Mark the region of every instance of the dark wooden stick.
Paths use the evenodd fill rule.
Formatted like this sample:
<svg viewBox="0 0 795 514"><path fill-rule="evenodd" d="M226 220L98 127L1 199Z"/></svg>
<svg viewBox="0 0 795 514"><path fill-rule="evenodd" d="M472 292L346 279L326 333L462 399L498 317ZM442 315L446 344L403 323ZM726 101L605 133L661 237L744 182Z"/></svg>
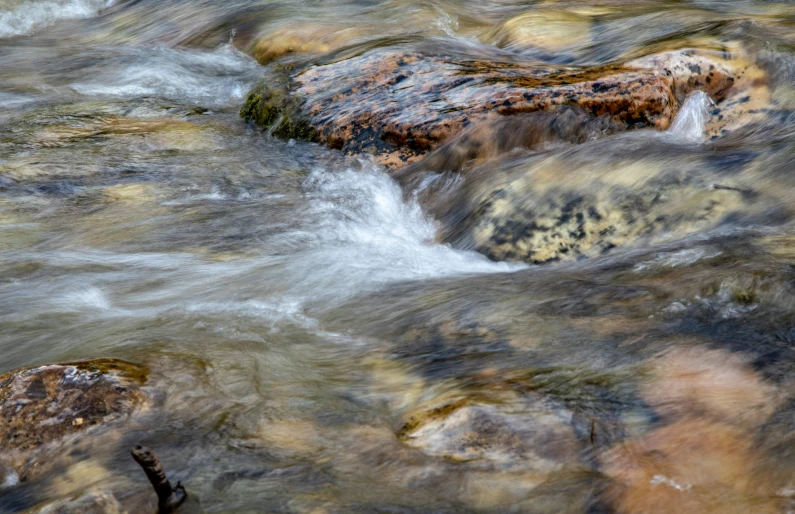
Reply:
<svg viewBox="0 0 795 514"><path fill-rule="evenodd" d="M179 482L173 489L166 476L160 461L152 450L141 445L138 445L131 450L131 455L135 460L143 469L158 496L158 514L170 514L176 511L181 504L186 500L187 494L183 486Z"/></svg>

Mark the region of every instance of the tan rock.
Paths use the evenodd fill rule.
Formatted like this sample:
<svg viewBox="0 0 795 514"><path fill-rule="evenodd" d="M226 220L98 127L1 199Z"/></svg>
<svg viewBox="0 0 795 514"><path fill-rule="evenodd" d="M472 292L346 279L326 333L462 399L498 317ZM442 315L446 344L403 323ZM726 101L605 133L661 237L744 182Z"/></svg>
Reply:
<svg viewBox="0 0 795 514"><path fill-rule="evenodd" d="M336 25L291 25L279 27L255 38L250 47L249 52L259 63L264 65L287 55L308 53L323 54L338 48L364 34L364 28L334 26Z"/></svg>
<svg viewBox="0 0 795 514"><path fill-rule="evenodd" d="M657 54L630 62L626 65L632 68L645 69L657 67L668 70L674 78L674 91L680 103L694 91L705 91L716 104L712 109L705 130L705 136L714 139L726 135L744 126L763 121L767 116L767 109L773 108L773 94L770 88L767 73L759 65L754 57L735 46L726 48L722 51L712 50L686 49Z"/></svg>

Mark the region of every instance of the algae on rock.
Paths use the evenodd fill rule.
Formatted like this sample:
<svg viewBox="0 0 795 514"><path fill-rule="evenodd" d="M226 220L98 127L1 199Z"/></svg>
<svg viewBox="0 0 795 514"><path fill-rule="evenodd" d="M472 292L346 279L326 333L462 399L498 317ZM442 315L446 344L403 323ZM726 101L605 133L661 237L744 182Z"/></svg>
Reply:
<svg viewBox="0 0 795 514"><path fill-rule="evenodd" d="M296 139L308 141L316 141L315 131L308 121L300 115L301 98L289 93L289 79L285 69L280 69L271 77L266 77L259 81L249 93L240 111L240 116L262 128L269 129L274 136L286 139Z"/></svg>

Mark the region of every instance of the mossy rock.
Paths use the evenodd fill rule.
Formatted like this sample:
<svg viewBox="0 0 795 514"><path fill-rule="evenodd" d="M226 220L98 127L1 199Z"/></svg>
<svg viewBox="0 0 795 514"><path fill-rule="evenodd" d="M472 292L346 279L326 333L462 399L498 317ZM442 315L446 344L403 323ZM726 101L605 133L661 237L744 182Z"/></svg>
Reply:
<svg viewBox="0 0 795 514"><path fill-rule="evenodd" d="M315 131L308 121L300 113L301 102L300 97L291 95L289 91L289 78L286 70L282 69L270 77L264 78L250 91L240 111L240 116L262 128L267 129L275 136L280 138L313 141L317 139Z"/></svg>

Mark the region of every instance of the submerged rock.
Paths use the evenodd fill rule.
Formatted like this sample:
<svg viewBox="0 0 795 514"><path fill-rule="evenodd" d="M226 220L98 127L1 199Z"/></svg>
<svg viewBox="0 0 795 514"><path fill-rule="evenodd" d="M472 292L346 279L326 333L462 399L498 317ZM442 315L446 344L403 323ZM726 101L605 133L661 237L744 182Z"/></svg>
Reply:
<svg viewBox="0 0 795 514"><path fill-rule="evenodd" d="M147 403L149 397L142 389L148 375L147 370L131 363L114 359L100 359L90 361L26 368L12 371L0 376L0 456L8 461L22 480L28 479L40 469L42 456L68 439L88 434L92 428L116 423Z"/></svg>
<svg viewBox="0 0 795 514"><path fill-rule="evenodd" d="M125 514L129 511L125 510L112 493L105 491L90 491L71 498L57 501L33 510L30 514L68 514L72 513L89 514Z"/></svg>
<svg viewBox="0 0 795 514"><path fill-rule="evenodd" d="M545 473L558 471L567 465L576 463L579 450L579 445L570 424L571 414L561 409L554 409L538 401L515 407L458 401L412 414L397 435L401 440L431 456L442 457L462 462L471 461L499 469L522 469Z"/></svg>
<svg viewBox="0 0 795 514"><path fill-rule="evenodd" d="M777 513L784 512L785 500L777 496L775 478L771 470L764 467L763 456L755 449L753 438L743 431L719 423L693 419L687 419L655 430L643 436L629 440L604 453L600 458L603 472L612 480L606 491L606 498L619 514L650 514L675 512L685 514Z"/></svg>
<svg viewBox="0 0 795 514"><path fill-rule="evenodd" d="M710 350L702 348L673 349L657 358L652 367L651 381L645 383L642 388L642 396L658 413L672 419L694 416L708 417L741 428L754 429L760 426L771 416L780 400L780 394L774 386L765 382L741 355L723 350Z"/></svg>
<svg viewBox="0 0 795 514"><path fill-rule="evenodd" d="M267 64L288 55L309 53L316 54L323 54L348 43L358 37L362 37L364 30L360 28L349 27L326 24L309 24L305 25L293 25L281 26L273 30L260 35L251 43L248 52L261 64Z"/></svg>
<svg viewBox="0 0 795 514"><path fill-rule="evenodd" d="M552 53L559 53L574 48L590 45L592 41L591 33L592 23L591 17L577 12L558 9L535 9L505 20L482 38L485 42L494 44L500 47L514 49L537 48Z"/></svg>
<svg viewBox="0 0 795 514"><path fill-rule="evenodd" d="M539 264L601 254L642 241L662 240L671 233L684 234L714 228L729 215L752 210L758 204L740 190L710 187L710 176L702 170L666 169L665 162L651 158L606 162L600 158L602 146L573 155L538 159L512 168L495 170L491 165L469 172L466 186L456 192L456 199L439 201L431 209L442 221L441 239L461 247L473 248L495 260L516 260Z"/></svg>

